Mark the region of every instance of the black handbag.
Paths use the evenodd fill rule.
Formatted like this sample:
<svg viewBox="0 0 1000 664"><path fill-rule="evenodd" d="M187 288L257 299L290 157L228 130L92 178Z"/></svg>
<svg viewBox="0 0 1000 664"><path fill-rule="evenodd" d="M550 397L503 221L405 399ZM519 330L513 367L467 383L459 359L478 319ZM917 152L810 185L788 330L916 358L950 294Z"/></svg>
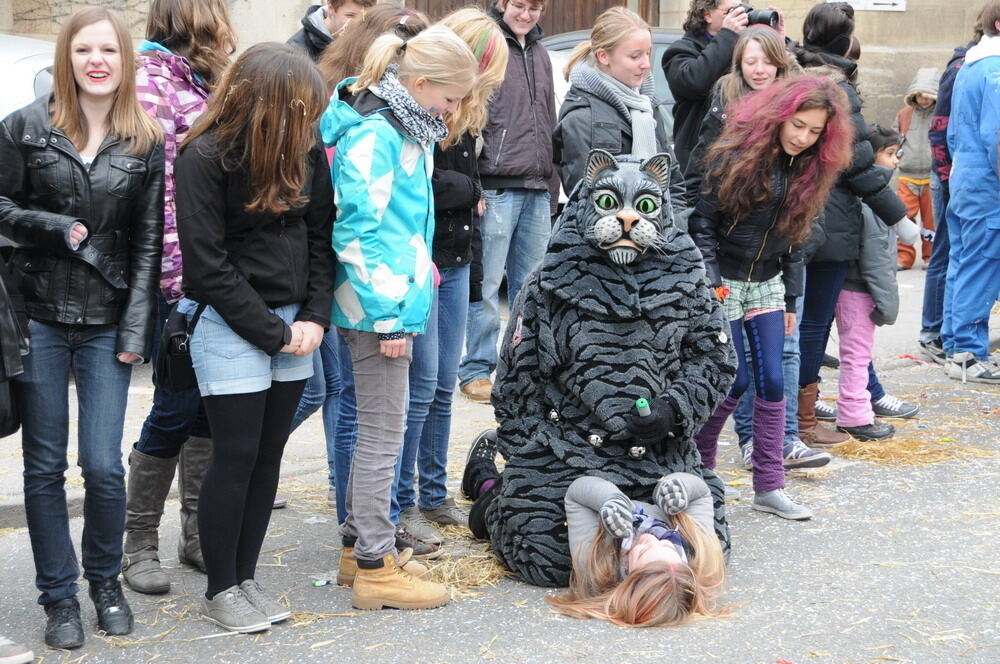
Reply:
<svg viewBox="0 0 1000 664"><path fill-rule="evenodd" d="M162 330L155 369L158 383L170 391L175 392L196 388L198 384L190 353L190 337L205 308L205 304L200 304L189 321L186 316L178 311L178 304L173 304Z"/></svg>

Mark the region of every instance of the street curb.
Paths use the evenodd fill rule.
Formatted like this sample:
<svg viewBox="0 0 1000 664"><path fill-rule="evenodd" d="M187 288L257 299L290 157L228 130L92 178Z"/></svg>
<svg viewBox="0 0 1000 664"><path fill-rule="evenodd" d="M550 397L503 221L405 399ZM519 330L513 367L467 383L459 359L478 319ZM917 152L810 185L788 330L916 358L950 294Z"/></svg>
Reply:
<svg viewBox="0 0 1000 664"><path fill-rule="evenodd" d="M18 494L16 500L5 499L0 501L0 528L23 528L27 526L23 500L23 494ZM281 479L300 476L328 468L326 462L311 464L294 464L282 467L280 475ZM84 493L83 488L75 488L67 491L67 505L70 518L82 516ZM177 498L176 484L173 484L168 495L168 500Z"/></svg>

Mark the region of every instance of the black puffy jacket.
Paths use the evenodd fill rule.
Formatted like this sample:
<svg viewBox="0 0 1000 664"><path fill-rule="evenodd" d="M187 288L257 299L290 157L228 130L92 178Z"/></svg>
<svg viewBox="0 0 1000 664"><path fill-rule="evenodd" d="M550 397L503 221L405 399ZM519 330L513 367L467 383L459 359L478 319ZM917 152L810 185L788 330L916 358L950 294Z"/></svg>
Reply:
<svg viewBox="0 0 1000 664"><path fill-rule="evenodd" d="M446 149L442 149L439 143L435 150L432 182L435 210L435 228L432 250L434 264L440 269L470 266L470 302L482 301L482 245L480 231L481 218L476 212L476 206L483 195L477 168L476 139L467 133L456 143Z"/></svg>
<svg viewBox="0 0 1000 664"><path fill-rule="evenodd" d="M906 215L906 208L879 172L874 163L874 151L867 138L867 124L861 113L861 99L849 79L857 67L856 63L842 57L821 53L814 53L826 63L825 67L806 68L806 74L830 76L848 96L854 133L853 157L851 165L842 173L830 194L824 209L823 231L825 240L808 259L809 262L854 261L859 257L863 221L861 205L863 200L886 225L893 225Z"/></svg>
<svg viewBox="0 0 1000 664"><path fill-rule="evenodd" d="M781 274L785 290L786 311L795 312L795 299L804 293L802 244L792 244L775 230L787 195L788 176L791 160L783 157L772 174L772 197L767 204L756 207L744 218L734 221L720 211L715 193L711 192L700 197L689 219L689 232L701 251L711 285L722 285L721 277L731 280L762 282Z"/></svg>
<svg viewBox="0 0 1000 664"><path fill-rule="evenodd" d="M252 199L246 168L225 169L216 153L211 132L197 137L182 150L175 163L178 235L184 259L183 282L187 297L215 308L234 332L272 356L291 340L291 328L268 309L298 303L303 304L295 319L329 327L333 296L334 256L331 243L333 216L333 192L326 156L318 145L308 152L309 170L302 193L310 202L279 215L247 212L244 206Z"/></svg>
<svg viewBox="0 0 1000 664"><path fill-rule="evenodd" d="M132 352L149 360L154 325L153 320L162 247L164 158L161 144L142 156L126 153L127 144L110 135L106 138L88 169L70 140L50 123L49 98L42 98L12 114L3 121L0 143L0 233L19 244L11 262L22 274L22 291L29 317L38 321L82 325L118 325L116 352ZM77 221L88 228L88 235L76 252L68 244L68 232Z"/></svg>

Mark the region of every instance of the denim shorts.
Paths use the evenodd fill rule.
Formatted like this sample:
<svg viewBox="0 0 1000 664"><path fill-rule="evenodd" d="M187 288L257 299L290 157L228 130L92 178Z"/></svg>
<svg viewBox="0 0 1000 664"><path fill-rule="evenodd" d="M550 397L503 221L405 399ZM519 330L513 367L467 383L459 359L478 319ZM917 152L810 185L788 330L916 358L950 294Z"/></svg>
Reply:
<svg viewBox="0 0 1000 664"><path fill-rule="evenodd" d="M198 381L199 390L202 396L254 393L269 389L272 382L289 382L308 379L313 373L313 355L297 356L286 353L279 353L272 357L233 331L213 307L207 306L199 319L192 334L190 346L192 361ZM269 309L288 324L292 323L301 306L296 304ZM179 304L179 311L190 318L198 306L198 302L185 298Z"/></svg>
<svg viewBox="0 0 1000 664"><path fill-rule="evenodd" d="M743 319L747 313L757 310L776 310L784 311L785 307L784 295L785 291L781 273L764 282L752 282L722 278L723 284L730 291L723 304L727 320L731 321Z"/></svg>

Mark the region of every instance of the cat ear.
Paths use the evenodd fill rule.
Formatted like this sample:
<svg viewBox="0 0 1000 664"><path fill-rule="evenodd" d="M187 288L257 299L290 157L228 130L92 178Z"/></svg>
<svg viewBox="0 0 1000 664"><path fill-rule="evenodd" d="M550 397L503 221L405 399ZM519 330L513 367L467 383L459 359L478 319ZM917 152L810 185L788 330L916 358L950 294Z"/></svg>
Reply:
<svg viewBox="0 0 1000 664"><path fill-rule="evenodd" d="M671 160L671 156L666 153L659 153L642 162L640 170L645 172L652 176L657 182L663 192L667 192L669 188Z"/></svg>
<svg viewBox="0 0 1000 664"><path fill-rule="evenodd" d="M593 185L597 175L606 168L617 166L617 162L614 156L605 150L595 149L589 153L585 173L585 178L588 185Z"/></svg>

